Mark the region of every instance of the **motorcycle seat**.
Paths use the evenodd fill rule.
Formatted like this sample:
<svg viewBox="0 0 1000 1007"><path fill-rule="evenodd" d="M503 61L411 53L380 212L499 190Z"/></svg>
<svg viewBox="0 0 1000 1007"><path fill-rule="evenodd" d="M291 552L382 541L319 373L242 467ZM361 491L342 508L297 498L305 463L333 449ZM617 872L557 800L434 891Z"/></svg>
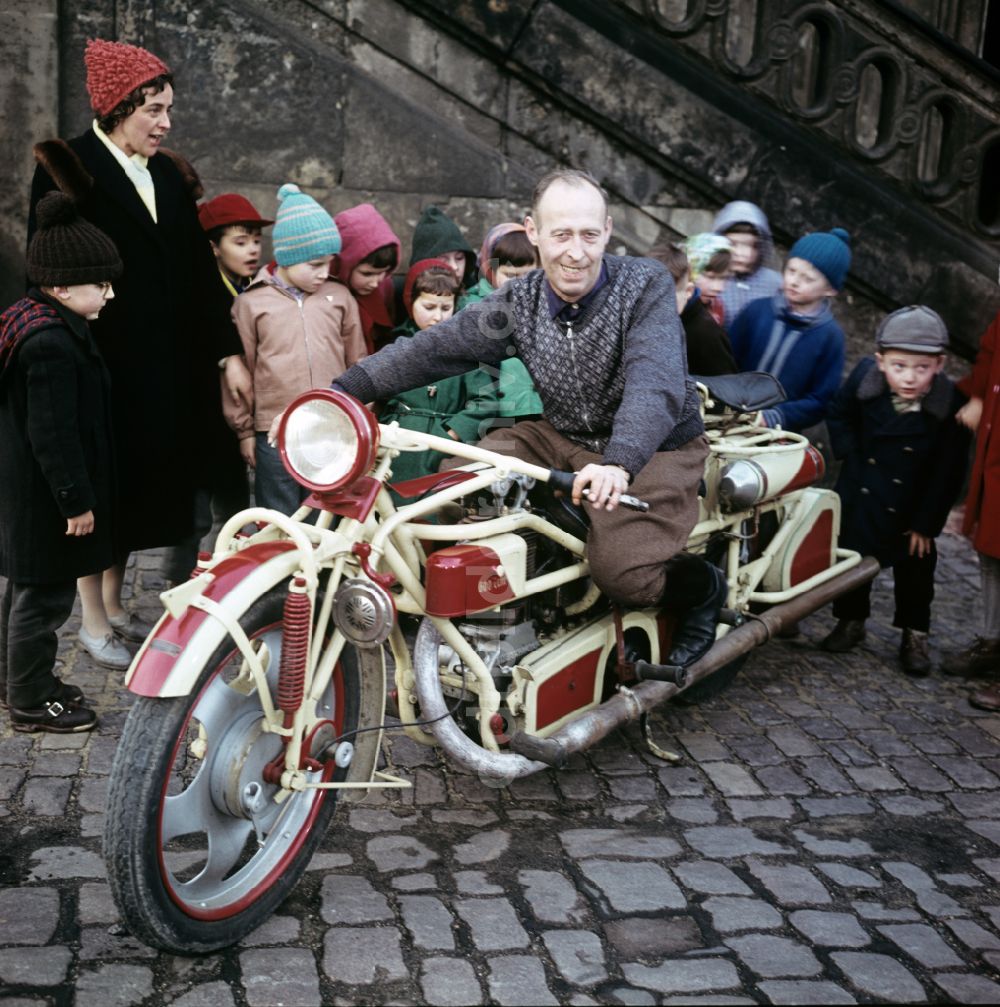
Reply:
<svg viewBox="0 0 1000 1007"><path fill-rule="evenodd" d="M744 372L736 374L708 376L691 375L693 379L707 388L714 405L710 411L714 413L728 409L736 412L749 413L770 407L785 401L787 396L781 384L773 375L766 372Z"/></svg>

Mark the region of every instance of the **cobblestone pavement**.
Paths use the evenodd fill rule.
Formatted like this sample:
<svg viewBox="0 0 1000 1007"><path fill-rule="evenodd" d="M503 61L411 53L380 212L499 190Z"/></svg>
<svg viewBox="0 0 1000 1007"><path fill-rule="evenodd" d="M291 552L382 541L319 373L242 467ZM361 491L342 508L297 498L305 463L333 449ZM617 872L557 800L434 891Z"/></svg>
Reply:
<svg viewBox="0 0 1000 1007"><path fill-rule="evenodd" d="M414 781L414 789L341 810L308 875L274 917L242 944L218 955L187 959L153 952L117 930L99 846L107 773L129 701L117 675L96 670L76 645L76 619L63 632L64 675L99 700L101 728L91 736L32 736L0 731L0 979L7 1004L303 1005L324 1003L539 1004L1000 1002L1000 718L973 710L966 701L967 686L942 679L908 680L896 668L888 582L881 577L867 642L850 656L825 655L813 646L832 622L827 612L804 621L802 636L759 649L729 691L697 708L669 707L655 719L655 739L685 756L670 766L648 754L636 730L619 733L562 772L539 775L499 792L442 765L436 753L397 736L387 744L391 765ZM961 539L946 536L941 543L935 646L963 645L978 626L978 578L973 554ZM151 613L157 603L156 556L142 555L132 569L133 607Z"/></svg>

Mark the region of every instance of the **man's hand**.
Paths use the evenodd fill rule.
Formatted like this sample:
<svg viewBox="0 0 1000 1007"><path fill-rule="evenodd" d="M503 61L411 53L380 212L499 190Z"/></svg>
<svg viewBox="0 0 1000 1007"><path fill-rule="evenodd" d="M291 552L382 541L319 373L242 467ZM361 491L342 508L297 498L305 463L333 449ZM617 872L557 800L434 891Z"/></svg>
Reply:
<svg viewBox="0 0 1000 1007"><path fill-rule="evenodd" d="M572 500L575 505L580 505L585 488L588 492L588 499L591 505L598 509L603 508L610 511L615 509L622 494L626 492L629 482L628 473L622 468L615 465L600 465L591 463L587 465L576 474L572 491Z"/></svg>
<svg viewBox="0 0 1000 1007"><path fill-rule="evenodd" d="M983 399L976 397L972 397L955 415L956 421L966 427L974 433L977 431L983 409Z"/></svg>
<svg viewBox="0 0 1000 1007"><path fill-rule="evenodd" d="M253 387L252 378L241 355L235 354L226 358L224 368L224 384L234 404L239 405L242 398L249 410L253 409Z"/></svg>
<svg viewBox="0 0 1000 1007"><path fill-rule="evenodd" d="M923 558L931 554L933 546L933 539L929 537L916 532L911 531L907 533L909 537L909 556L915 555L919 558Z"/></svg>
<svg viewBox="0 0 1000 1007"><path fill-rule="evenodd" d="M71 536L78 537L87 535L93 532L95 521L92 509L87 512L67 519L67 528L66 535Z"/></svg>
<svg viewBox="0 0 1000 1007"><path fill-rule="evenodd" d="M241 457L246 464L255 469L256 465L256 456L255 437L253 436L239 440L239 449Z"/></svg>

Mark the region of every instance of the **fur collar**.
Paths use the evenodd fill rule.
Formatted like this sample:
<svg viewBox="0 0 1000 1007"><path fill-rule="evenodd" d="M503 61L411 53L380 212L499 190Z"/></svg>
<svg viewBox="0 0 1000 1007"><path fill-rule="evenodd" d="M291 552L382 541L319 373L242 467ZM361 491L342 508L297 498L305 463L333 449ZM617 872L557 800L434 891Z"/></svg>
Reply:
<svg viewBox="0 0 1000 1007"><path fill-rule="evenodd" d="M78 203L84 202L93 188L94 179L78 155L65 140L54 139L35 144L33 151L36 160L53 180L58 188ZM167 157L180 174L185 189L195 202L203 196L204 189L194 168L182 155L163 147L159 153Z"/></svg>
<svg viewBox="0 0 1000 1007"><path fill-rule="evenodd" d="M941 371L934 377L930 390L923 399L921 405L922 410L938 420L945 420L949 415L953 397L954 383ZM873 359L870 367L859 383L856 394L858 399L862 401L874 400L883 394L891 394L887 381Z"/></svg>

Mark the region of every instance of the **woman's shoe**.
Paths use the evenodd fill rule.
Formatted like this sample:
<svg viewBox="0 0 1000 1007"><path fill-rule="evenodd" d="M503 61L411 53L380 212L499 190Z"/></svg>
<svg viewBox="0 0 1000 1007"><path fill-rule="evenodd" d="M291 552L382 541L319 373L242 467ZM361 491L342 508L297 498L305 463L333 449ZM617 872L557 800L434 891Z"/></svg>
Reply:
<svg viewBox="0 0 1000 1007"><path fill-rule="evenodd" d="M96 664L104 667L116 669L127 669L132 662L132 655L126 646L113 633L109 633L102 637L92 636L81 627L78 635L81 642Z"/></svg>
<svg viewBox="0 0 1000 1007"><path fill-rule="evenodd" d="M16 731L21 732L78 733L92 730L98 720L95 712L83 706L66 706L56 698L45 702L39 707L25 710L11 707L9 713L12 727Z"/></svg>
<svg viewBox="0 0 1000 1007"><path fill-rule="evenodd" d="M152 630L152 624L145 622L131 612L126 611L118 615L108 617L109 623L117 636L133 642L143 642Z"/></svg>

